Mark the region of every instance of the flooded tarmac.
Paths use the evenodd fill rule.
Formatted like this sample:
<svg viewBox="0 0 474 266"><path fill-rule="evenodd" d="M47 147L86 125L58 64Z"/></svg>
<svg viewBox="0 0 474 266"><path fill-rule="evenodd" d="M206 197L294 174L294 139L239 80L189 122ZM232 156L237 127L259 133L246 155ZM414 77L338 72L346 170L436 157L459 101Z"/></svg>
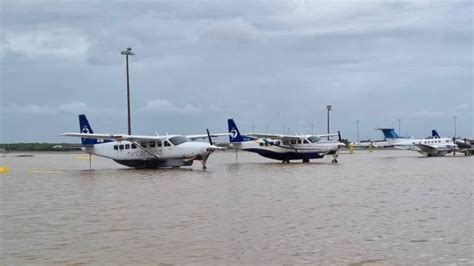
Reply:
<svg viewBox="0 0 474 266"><path fill-rule="evenodd" d="M19 157L15 154L0 155L1 163L10 167L10 173L0 175L1 202L0 223L0 264L149 264L153 263L244 264L334 264L343 265L382 264L474 264L473 207L473 157L449 156L438 158L425 158L416 153L405 151L356 151L355 155L341 154L338 164L330 164L330 157L307 164L298 163L284 164L243 152L238 152L238 164L234 152L217 152L210 159L204 172L196 162L192 168L153 170L138 170L125 168L107 159L93 157L91 171L87 155L80 153L33 153L34 157Z"/></svg>

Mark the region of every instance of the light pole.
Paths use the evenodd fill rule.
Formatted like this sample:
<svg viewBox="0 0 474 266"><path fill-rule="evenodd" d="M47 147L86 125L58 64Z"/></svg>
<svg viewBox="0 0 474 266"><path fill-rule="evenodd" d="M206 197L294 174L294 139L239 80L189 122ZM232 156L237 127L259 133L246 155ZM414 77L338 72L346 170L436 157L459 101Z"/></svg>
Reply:
<svg viewBox="0 0 474 266"><path fill-rule="evenodd" d="M397 119L398 121L398 129L399 133L398 133L401 137L401 119Z"/></svg>
<svg viewBox="0 0 474 266"><path fill-rule="evenodd" d="M356 123L357 121L357 143L360 143L359 136L359 122L361 121L357 120Z"/></svg>
<svg viewBox="0 0 474 266"><path fill-rule="evenodd" d="M456 138L457 132L457 127L456 122L457 116L453 116L454 120L454 138Z"/></svg>
<svg viewBox="0 0 474 266"><path fill-rule="evenodd" d="M332 106L330 105L328 105L326 106L327 110L327 133L329 136L330 132L330 111L332 111ZM330 138L328 135L327 139L329 140Z"/></svg>
<svg viewBox="0 0 474 266"><path fill-rule="evenodd" d="M127 57L134 55L133 51L132 53L132 48L129 47L125 50L127 51L122 51L121 54L126 56L126 70L127 90L127 97L128 117L128 134L131 135L131 121L130 102L130 95L129 76L129 58Z"/></svg>

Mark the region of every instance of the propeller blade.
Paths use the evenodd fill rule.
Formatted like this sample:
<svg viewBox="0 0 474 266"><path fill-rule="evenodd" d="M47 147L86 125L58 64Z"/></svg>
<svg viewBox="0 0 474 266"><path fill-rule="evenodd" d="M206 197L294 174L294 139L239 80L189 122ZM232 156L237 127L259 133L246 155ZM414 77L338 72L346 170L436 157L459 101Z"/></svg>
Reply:
<svg viewBox="0 0 474 266"><path fill-rule="evenodd" d="M213 144L212 139L210 133L208 129L206 129L209 142L212 147Z"/></svg>
<svg viewBox="0 0 474 266"><path fill-rule="evenodd" d="M455 137L452 138L453 142L453 146L454 144L453 149L453 156L457 155L456 154L456 141Z"/></svg>

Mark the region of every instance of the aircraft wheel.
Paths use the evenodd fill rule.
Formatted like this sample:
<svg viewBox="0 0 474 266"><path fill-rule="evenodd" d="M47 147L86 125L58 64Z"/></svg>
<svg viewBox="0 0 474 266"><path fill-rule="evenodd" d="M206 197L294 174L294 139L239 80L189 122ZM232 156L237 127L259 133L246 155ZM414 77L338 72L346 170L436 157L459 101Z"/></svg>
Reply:
<svg viewBox="0 0 474 266"><path fill-rule="evenodd" d="M303 159L302 163L303 162L304 163L308 163L311 161L308 159Z"/></svg>
<svg viewBox="0 0 474 266"><path fill-rule="evenodd" d="M332 162L334 164L338 163L337 159L333 159Z"/></svg>

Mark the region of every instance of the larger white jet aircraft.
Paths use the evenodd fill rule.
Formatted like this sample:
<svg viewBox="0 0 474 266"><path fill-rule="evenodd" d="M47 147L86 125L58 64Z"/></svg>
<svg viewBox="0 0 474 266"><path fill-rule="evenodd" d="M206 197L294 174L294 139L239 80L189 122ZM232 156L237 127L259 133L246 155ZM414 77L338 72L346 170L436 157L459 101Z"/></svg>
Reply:
<svg viewBox="0 0 474 266"><path fill-rule="evenodd" d="M116 134L98 134L94 133L85 115L79 115L80 129L81 133L64 133L63 136L80 137L82 141L82 149L87 153L111 159L120 164L131 167L138 168L155 168L170 167L191 166L195 160L201 161L204 169L206 169L206 162L212 152L221 148L212 144L212 137L223 136L229 134L209 134L209 130L206 135L189 135L185 136L181 135L151 136ZM204 139L209 138L209 143L201 142L194 142L191 140Z"/></svg>
<svg viewBox="0 0 474 266"><path fill-rule="evenodd" d="M424 138L420 139L401 137L397 134L393 128L380 128L376 130L382 131L389 146L394 146L395 148L409 150L418 152L423 155L430 157L435 156L443 156L455 150L457 146L451 138Z"/></svg>
<svg viewBox="0 0 474 266"><path fill-rule="evenodd" d="M272 134L263 134L249 133L242 136L233 119L228 119L228 128L230 135L230 144L234 149L238 149L256 153L264 157L281 161L288 164L292 160L302 160L303 163L307 163L312 159L318 159L322 158L326 155L333 155L332 163L337 163L338 152L340 148L346 145L340 141L340 134L318 135L294 135ZM339 135L339 141L325 140L321 139L324 137L336 136Z"/></svg>

